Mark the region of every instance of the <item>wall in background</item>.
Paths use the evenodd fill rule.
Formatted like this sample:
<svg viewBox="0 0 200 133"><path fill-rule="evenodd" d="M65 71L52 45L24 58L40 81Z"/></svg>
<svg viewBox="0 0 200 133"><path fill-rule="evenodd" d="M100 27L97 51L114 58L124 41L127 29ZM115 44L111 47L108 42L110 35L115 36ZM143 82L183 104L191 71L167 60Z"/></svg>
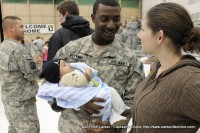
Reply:
<svg viewBox="0 0 200 133"><path fill-rule="evenodd" d="M183 6L187 9L188 9L188 0L142 0L142 17L144 17L147 11L152 7L158 4L166 2L172 2L177 3Z"/></svg>
<svg viewBox="0 0 200 133"><path fill-rule="evenodd" d="M20 17L23 21L23 23L28 24L54 24L56 29L60 28L60 24L58 20L58 16L56 8L57 8L57 4L64 0L2 0L2 16L4 17L10 15L14 15ZM122 8L122 16L121 21L125 20L130 21L132 16L133 17L140 17L141 15L141 0L119 0L119 2ZM80 11L80 16L82 16L90 22L91 27L95 28L94 27L94 25L91 19L92 7L95 0L73 0L78 3ZM47 34L37 34L25 35L25 39L30 40L34 39L37 35L43 36L45 40L48 40L50 36L51 38L51 33Z"/></svg>

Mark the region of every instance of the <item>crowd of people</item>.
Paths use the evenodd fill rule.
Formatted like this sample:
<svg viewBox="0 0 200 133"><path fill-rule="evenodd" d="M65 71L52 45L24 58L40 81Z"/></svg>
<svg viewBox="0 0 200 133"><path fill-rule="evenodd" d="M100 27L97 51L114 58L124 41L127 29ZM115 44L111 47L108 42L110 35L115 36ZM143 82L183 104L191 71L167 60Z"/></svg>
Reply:
<svg viewBox="0 0 200 133"><path fill-rule="evenodd" d="M42 91L46 90L46 97L40 96L46 99L53 110L57 112L61 112L58 123L58 130L62 133L141 133L189 133L198 131L200 123L200 84L200 62L190 55L182 55L182 49L186 52L200 52L200 30L195 28L189 14L185 8L178 4L169 2L159 4L151 8L146 14L142 21L136 20L127 23L125 27L121 22L121 8L119 4L116 0L96 0L94 3L91 18L95 26L94 29L90 28L89 22L79 15L79 10L78 6L74 1L68 0L60 3L57 8L62 28L58 29L46 43L41 37L38 37L29 44L23 43L24 37L23 20L15 16L7 16L3 19L2 23L4 39L0 46L0 76L1 99L3 103L6 117L9 123L8 133L40 133L40 126L37 113L36 100L36 95ZM151 68L150 74L145 78L142 64L133 51L141 40L142 51L154 56L156 59ZM40 88L37 82L38 76L45 79ZM128 122L129 118L132 122L131 130L127 132ZM89 91L83 95L80 91L86 91L89 86ZM127 36L131 39L122 39L126 32ZM113 113L113 109L117 110L117 114ZM88 100L82 104L83 100L81 98ZM66 92L67 88L73 89ZM50 94L54 89L56 92Z"/></svg>

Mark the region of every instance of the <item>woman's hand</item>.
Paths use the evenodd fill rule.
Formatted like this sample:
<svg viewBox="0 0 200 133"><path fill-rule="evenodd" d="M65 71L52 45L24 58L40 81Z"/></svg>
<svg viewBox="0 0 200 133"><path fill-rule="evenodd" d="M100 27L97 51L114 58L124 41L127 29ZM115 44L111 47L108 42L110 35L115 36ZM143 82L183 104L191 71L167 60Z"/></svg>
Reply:
<svg viewBox="0 0 200 133"><path fill-rule="evenodd" d="M114 130L113 129L108 122L103 122L96 119L92 120L92 122L90 126L88 122L89 121L84 121L83 124L84 129L83 127L83 133L110 133Z"/></svg>

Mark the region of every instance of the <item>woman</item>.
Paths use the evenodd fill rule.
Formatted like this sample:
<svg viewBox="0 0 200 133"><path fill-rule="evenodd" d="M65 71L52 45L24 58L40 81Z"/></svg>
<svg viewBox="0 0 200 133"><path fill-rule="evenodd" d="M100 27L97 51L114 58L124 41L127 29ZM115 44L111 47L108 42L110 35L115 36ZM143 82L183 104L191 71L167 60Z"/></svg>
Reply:
<svg viewBox="0 0 200 133"><path fill-rule="evenodd" d="M134 125L140 128L132 128L132 133L182 133L190 133L195 132L199 129L200 121L200 62L196 60L193 56L187 55L182 55L181 50L182 49L187 52L200 51L200 32L195 28L188 12L180 5L173 3L162 3L151 8L147 13L142 23L142 28L138 35L141 40L143 52L155 55L158 60L153 67L151 72L147 78L138 86L135 93L133 121Z"/></svg>

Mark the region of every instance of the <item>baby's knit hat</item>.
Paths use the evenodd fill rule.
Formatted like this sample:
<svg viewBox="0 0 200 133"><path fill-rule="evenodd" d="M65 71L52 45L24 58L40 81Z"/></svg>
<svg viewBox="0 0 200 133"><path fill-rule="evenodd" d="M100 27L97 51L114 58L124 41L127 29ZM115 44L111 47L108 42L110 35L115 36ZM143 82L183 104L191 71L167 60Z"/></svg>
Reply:
<svg viewBox="0 0 200 133"><path fill-rule="evenodd" d="M39 78L43 78L49 82L52 83L58 83L60 79L60 61L59 59L55 59L50 61L49 61L43 64L41 74L40 72Z"/></svg>

